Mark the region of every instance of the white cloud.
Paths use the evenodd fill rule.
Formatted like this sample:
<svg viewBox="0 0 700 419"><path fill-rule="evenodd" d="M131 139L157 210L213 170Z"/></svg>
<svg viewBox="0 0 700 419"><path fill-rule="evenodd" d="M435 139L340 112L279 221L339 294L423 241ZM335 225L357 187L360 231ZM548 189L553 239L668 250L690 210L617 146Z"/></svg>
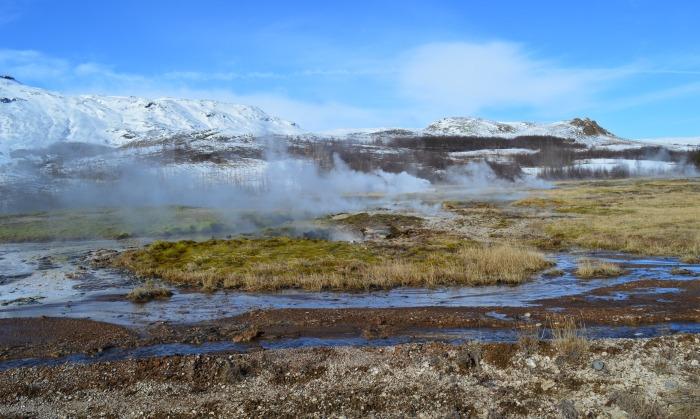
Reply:
<svg viewBox="0 0 700 419"><path fill-rule="evenodd" d="M66 60L50 57L36 51L30 50L22 50L0 49L0 66L3 72L11 75L19 79L26 79L38 81L43 80L49 80L63 75L70 69L70 65Z"/></svg>
<svg viewBox="0 0 700 419"><path fill-rule="evenodd" d="M344 127L400 126L419 127L443 116L488 116L489 111L517 109L554 119L568 118L587 110L621 108L650 104L680 96L698 94L698 84L692 83L664 90L642 92L638 96L624 97L603 101L618 81L655 71L650 66L632 65L609 69L589 69L566 66L554 61L534 57L520 44L501 42L473 43L454 42L425 44L399 55L369 62L364 68L347 64L348 70L343 69L343 62L335 69L311 68L286 73L262 72L211 72L173 71L149 76L123 72L101 63L91 62L78 63L30 50L0 49L0 70L28 83L76 94L92 93L154 97L159 96L176 96L200 99L214 99L257 106L269 113L293 121L310 130L322 130ZM307 99L291 96L279 88L299 82L301 77L313 92L316 79L326 83L346 83L351 89L354 97L380 98L371 102L383 105L369 106L354 105L337 96L314 93ZM263 86L243 95L237 86L244 86L248 79L256 79L252 85Z"/></svg>
<svg viewBox="0 0 700 419"><path fill-rule="evenodd" d="M578 69L560 66L553 62L534 58L518 44L503 42L475 43L454 42L427 44L410 51L403 56L402 70L398 80L400 93L413 100L449 111L454 114L470 114L494 107L525 107L542 108L566 106L577 107L592 97L602 83L625 74L626 69L612 70Z"/></svg>

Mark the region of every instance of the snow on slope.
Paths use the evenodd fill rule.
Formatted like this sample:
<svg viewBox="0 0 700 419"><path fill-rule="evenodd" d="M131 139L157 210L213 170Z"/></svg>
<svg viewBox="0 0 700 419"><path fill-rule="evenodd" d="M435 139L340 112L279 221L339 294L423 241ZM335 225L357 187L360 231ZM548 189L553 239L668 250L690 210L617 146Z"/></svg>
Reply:
<svg viewBox="0 0 700 419"><path fill-rule="evenodd" d="M671 149L678 150L691 150L695 149L700 148L700 137L668 137L664 138L656 138L642 139L638 140L638 141L655 145L659 145L664 146Z"/></svg>
<svg viewBox="0 0 700 419"><path fill-rule="evenodd" d="M22 84L8 76L0 76L0 161L8 156L12 150L41 148L56 142L67 141L107 145L116 147L138 140L151 139L181 133L209 131L231 136L248 135L295 135L303 132L296 124L268 115L256 107L205 100L194 100L165 98L157 99L87 95L83 96L67 96Z"/></svg>
<svg viewBox="0 0 700 419"><path fill-rule="evenodd" d="M587 146L592 147L634 148L644 146L642 143L623 139L604 129L594 121L587 118L580 118L548 124L541 124L529 122L501 122L469 117L452 117L441 119L430 124L423 129L382 128L348 129L337 129L319 134L328 138L345 139L361 141L368 141L376 139L417 136L464 136L510 138L521 136L549 136L574 140Z"/></svg>
<svg viewBox="0 0 700 419"><path fill-rule="evenodd" d="M426 135L464 136L513 138L519 136L550 136L575 140L588 146L603 146L617 144L637 145L637 143L620 138L601 127L594 121L587 118L583 119L578 118L568 121L564 121L547 124L540 124L528 122L499 122L478 118L460 117L442 118L431 124L422 131Z"/></svg>

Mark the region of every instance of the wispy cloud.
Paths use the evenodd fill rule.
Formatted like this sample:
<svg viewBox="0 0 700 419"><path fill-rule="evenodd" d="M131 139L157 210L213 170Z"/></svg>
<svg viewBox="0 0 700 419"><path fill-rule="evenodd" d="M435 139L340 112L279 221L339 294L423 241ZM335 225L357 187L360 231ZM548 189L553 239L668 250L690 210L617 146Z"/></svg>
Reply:
<svg viewBox="0 0 700 419"><path fill-rule="evenodd" d="M659 89L637 95L630 96L610 101L606 104L606 108L616 110L625 109L642 106L650 104L660 103L679 98L696 95L700 94L700 82L691 82L668 88Z"/></svg>
<svg viewBox="0 0 700 419"><path fill-rule="evenodd" d="M452 42L425 44L393 56L366 61L372 64L361 68L354 62L344 67L342 61L332 68L312 67L285 72L238 72L234 71L212 72L177 70L147 75L126 72L99 62L76 62L30 50L0 49L0 70L27 82L70 93L91 93L151 96L178 96L200 99L214 99L256 105L271 113L296 122L308 129L316 130L344 127L402 125L421 126L438 117L460 115L482 115L494 110L513 108L529 110L533 114L552 115L556 118L568 117L592 109L621 109L655 103L700 93L700 82L688 81L686 76L696 74L692 66L673 69L635 63L611 68L583 68L564 65L554 60L538 57L521 44L505 42ZM620 83L655 72L686 78L683 83L645 91L631 96L611 93ZM319 82L346 85L352 90L354 101L348 100L342 92L305 94L302 88L294 95L279 86L306 86L313 91ZM363 103L362 97L381 99Z"/></svg>
<svg viewBox="0 0 700 419"><path fill-rule="evenodd" d="M401 94L415 101L430 104L447 112L471 114L489 108L505 107L558 108L565 107L575 109L594 98L596 94L605 88L606 83L629 74L630 68L602 69L588 69L565 67L554 62L532 57L520 44L501 42L477 43L453 42L423 45L406 53L398 82Z"/></svg>
<svg viewBox="0 0 700 419"><path fill-rule="evenodd" d="M20 50L0 49L0 66L3 70L3 72L30 80L39 81L45 81L63 75L71 69L69 62L63 59L51 57L36 51L30 50Z"/></svg>

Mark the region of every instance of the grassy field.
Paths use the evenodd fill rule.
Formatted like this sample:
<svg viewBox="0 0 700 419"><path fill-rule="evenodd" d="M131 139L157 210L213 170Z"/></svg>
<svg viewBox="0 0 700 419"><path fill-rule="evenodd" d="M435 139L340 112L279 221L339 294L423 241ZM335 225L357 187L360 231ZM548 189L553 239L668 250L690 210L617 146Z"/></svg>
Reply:
<svg viewBox="0 0 700 419"><path fill-rule="evenodd" d="M551 265L540 253L510 246L482 247L472 242L448 239L433 240L404 246L393 244L363 244L279 237L275 238L165 242L157 242L143 249L128 251L120 255L115 262L116 266L127 269L142 277L158 277L177 284L200 287L207 289L231 288L252 291L266 291L290 288L313 290L353 290L384 289L401 286L475 285L494 284L518 284Z"/></svg>
<svg viewBox="0 0 700 419"><path fill-rule="evenodd" d="M66 210L0 216L0 241L11 242L92 239L117 239L135 236L167 236L192 233L200 233L204 234L216 232L227 227L213 210L189 207L172 206L170 207L149 207L129 209L99 208L94 209Z"/></svg>
<svg viewBox="0 0 700 419"><path fill-rule="evenodd" d="M277 225L287 222L292 218L283 214L269 214L263 215L251 213L240 214L236 217L224 217L222 212L212 209L182 206L165 206L159 207L124 208L105 208L62 210L24 214L14 214L0 215L0 242L31 242L94 239L122 239L132 237L167 237L187 235L207 235L235 231L242 229Z"/></svg>
<svg viewBox="0 0 700 419"><path fill-rule="evenodd" d="M561 216L546 222L544 229L552 243L560 247L575 246L592 249L616 250L640 254L680 256L687 260L696 260L700 255L700 180L694 179L670 180L638 180L626 180L562 183L558 188L543 192L539 195L514 203L518 206L539 209L550 209Z"/></svg>

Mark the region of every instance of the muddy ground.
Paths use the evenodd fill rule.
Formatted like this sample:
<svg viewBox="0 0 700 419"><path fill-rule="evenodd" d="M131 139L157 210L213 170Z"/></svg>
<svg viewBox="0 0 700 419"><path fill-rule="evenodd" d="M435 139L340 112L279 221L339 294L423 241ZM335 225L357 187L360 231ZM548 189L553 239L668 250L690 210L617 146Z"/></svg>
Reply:
<svg viewBox="0 0 700 419"><path fill-rule="evenodd" d="M245 354L179 356L112 362L12 369L0 373L0 416L5 417L310 417L396 417L400 416L501 418L506 417L606 417L613 418L700 417L700 337L692 334L648 339L597 340L568 353L546 342L513 344L412 344L375 348L347 347L261 351Z"/></svg>
<svg viewBox="0 0 700 419"><path fill-rule="evenodd" d="M367 339L383 339L414 334L417 330L474 328L519 330L546 326L560 318L572 317L585 326L633 326L669 323L700 323L700 280L669 281L641 280L595 289L585 294L536 301L535 305L527 307L410 307L406 308L286 309L255 310L238 316L191 324L154 323L144 328L130 328L85 319L55 318L45 317L0 319L0 360L41 357L59 357L74 353L98 354L109 348L131 348L140 346L175 342L197 344L220 341L251 342L306 337L331 338L361 337Z"/></svg>

